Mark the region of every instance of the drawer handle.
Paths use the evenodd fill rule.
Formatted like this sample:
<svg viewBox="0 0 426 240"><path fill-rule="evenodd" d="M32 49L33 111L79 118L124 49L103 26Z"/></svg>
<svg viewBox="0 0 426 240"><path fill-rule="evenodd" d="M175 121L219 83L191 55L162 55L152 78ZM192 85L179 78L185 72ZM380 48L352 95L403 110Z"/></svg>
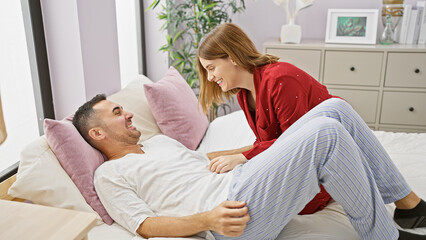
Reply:
<svg viewBox="0 0 426 240"><path fill-rule="evenodd" d="M414 107L410 107L409 110L411 112L413 112L415 110Z"/></svg>
<svg viewBox="0 0 426 240"><path fill-rule="evenodd" d="M351 71L355 71L355 67L351 67L350 70Z"/></svg>
<svg viewBox="0 0 426 240"><path fill-rule="evenodd" d="M417 74L420 73L420 69L416 68L414 72Z"/></svg>

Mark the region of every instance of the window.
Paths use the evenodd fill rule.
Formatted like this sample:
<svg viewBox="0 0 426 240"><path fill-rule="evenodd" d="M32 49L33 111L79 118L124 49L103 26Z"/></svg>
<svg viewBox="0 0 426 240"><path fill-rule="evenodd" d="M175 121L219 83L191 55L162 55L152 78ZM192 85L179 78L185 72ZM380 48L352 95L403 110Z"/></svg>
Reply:
<svg viewBox="0 0 426 240"><path fill-rule="evenodd" d="M32 81L23 19L20 1L2 1L0 8L3 13L0 14L0 22L3 26L1 29L6 33L0 40L0 52L2 52L0 60L0 65L2 69L0 72L0 86L4 118L5 124L8 134L6 141L0 147L0 171L4 170L18 161L21 148L27 144L32 139L40 135L37 123L37 118Z"/></svg>
<svg viewBox="0 0 426 240"><path fill-rule="evenodd" d="M23 0L21 1L0 1L0 22L2 31L5 33L0 40L0 85L4 118L8 136L6 140L0 147L0 180L5 178L16 170L18 163L21 150L25 146L43 133L42 124L44 117L54 118L52 99L44 39L43 29L41 18L40 1Z"/></svg>

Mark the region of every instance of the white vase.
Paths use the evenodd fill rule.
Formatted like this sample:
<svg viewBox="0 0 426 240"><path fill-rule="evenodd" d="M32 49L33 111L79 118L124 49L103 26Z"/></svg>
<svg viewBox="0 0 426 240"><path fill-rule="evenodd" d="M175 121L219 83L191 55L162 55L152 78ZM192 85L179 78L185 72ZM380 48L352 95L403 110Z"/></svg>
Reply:
<svg viewBox="0 0 426 240"><path fill-rule="evenodd" d="M291 22L290 23L281 27L281 33L280 38L281 36L281 43L300 43L301 41L301 27Z"/></svg>

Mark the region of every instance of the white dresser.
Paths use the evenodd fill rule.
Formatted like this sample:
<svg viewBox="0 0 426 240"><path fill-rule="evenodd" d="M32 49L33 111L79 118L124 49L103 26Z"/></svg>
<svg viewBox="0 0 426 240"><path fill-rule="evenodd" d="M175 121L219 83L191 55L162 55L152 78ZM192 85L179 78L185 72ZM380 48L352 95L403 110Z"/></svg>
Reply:
<svg viewBox="0 0 426 240"><path fill-rule="evenodd" d="M282 44L277 41L269 41L264 43L264 52L280 57L280 61L285 61L293 64L307 72L323 84L327 86L331 94L339 96L347 100L362 117L372 129L376 130L410 132L426 132L426 45L392 45L388 46L378 45L356 45L326 44L320 41L310 40L312 41L304 41L300 44Z"/></svg>

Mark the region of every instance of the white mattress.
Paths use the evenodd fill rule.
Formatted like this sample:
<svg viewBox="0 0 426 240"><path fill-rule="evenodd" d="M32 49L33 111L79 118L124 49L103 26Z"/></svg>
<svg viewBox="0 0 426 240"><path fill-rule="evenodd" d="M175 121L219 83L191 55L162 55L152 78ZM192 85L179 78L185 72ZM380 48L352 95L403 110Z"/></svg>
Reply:
<svg viewBox="0 0 426 240"><path fill-rule="evenodd" d="M374 132L412 188L421 198L426 199L426 133L396 133L376 131ZM336 239L356 240L360 239L347 218L341 206L337 202L332 202L323 210L311 215L296 216L283 230L277 239L283 240L302 239ZM216 119L211 123L205 136L197 151L207 152L230 149L246 146L253 143L255 139L253 134L246 122L242 111L238 111ZM89 240L128 239L144 239L140 237L136 237L115 223L110 226L103 224L92 229L89 233ZM426 234L426 227L410 231L419 233ZM394 205L388 205L389 210L392 214ZM181 238L152 238L157 240L162 239L183 239ZM199 237L193 237L184 239L204 239Z"/></svg>

